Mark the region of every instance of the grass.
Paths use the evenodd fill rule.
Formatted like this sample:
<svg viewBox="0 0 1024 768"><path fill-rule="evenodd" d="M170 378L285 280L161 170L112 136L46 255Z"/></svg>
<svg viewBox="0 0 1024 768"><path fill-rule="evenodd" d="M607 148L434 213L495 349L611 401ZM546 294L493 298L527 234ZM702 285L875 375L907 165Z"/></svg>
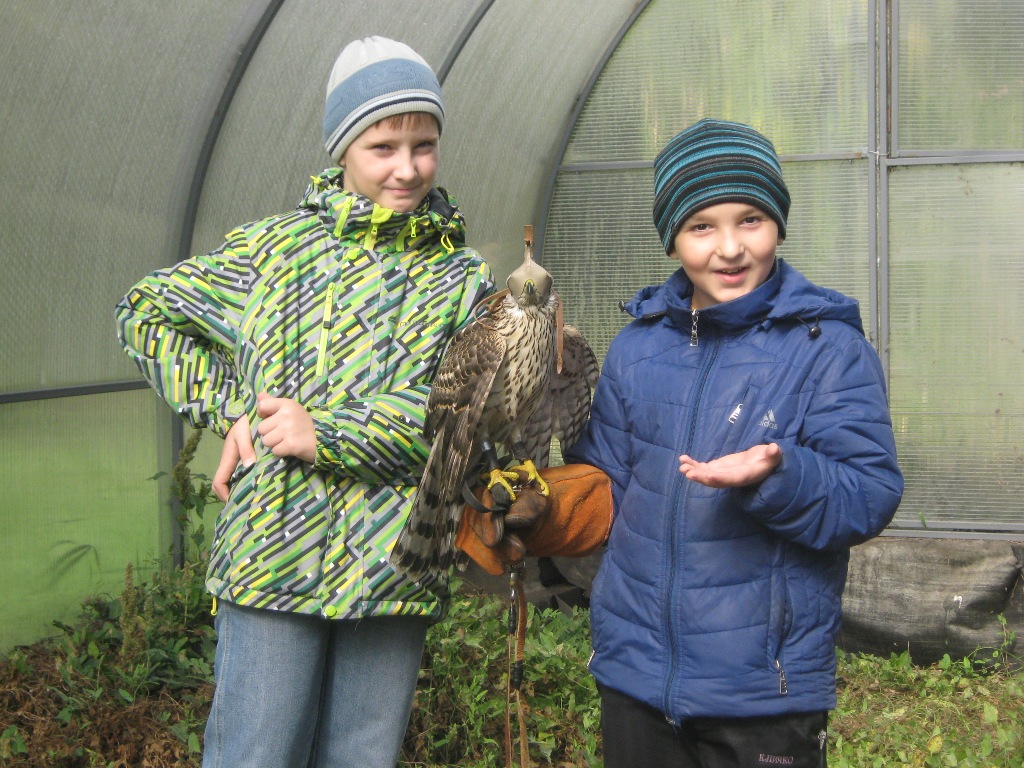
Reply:
<svg viewBox="0 0 1024 768"><path fill-rule="evenodd" d="M39 768L199 766L203 725L212 692L211 666L214 644L201 563L190 563L184 569L162 568L145 584L135 585L130 567L120 600L88 599L77 622L57 624L58 636L13 650L0 664L0 764L14 768ZM1000 648L970 658L923 667L913 665L906 654L883 658L839 653L839 703L830 723L829 765L837 767L941 766L1018 767L1024 764L1024 672L1011 670ZM506 634L504 601L497 597L458 592L448 617L430 632L414 710L403 751L403 766L422 768L442 766L495 767L503 764ZM589 649L588 613L530 610L525 687L532 760L539 766L600 766L599 710L595 685L584 667Z"/></svg>
<svg viewBox="0 0 1024 768"><path fill-rule="evenodd" d="M954 661L947 656L937 664L927 667L914 666L906 653L885 658L840 654L838 704L831 729L830 766L837 767L929 766L974 767L1001 766L1018 768L1024 764L1024 672L1011 672L999 648L992 653Z"/></svg>

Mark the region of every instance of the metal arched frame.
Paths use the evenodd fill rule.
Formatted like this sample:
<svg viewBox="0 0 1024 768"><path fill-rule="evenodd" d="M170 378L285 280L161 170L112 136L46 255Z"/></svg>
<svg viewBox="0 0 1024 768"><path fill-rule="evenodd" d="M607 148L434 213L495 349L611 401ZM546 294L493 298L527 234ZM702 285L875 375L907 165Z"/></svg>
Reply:
<svg viewBox="0 0 1024 768"><path fill-rule="evenodd" d="M286 0L258 0L250 5L236 27L234 35L227 43L227 49L236 52L234 56L225 59L221 68L215 74L206 102L198 112L197 124L206 128L195 133L202 138L188 155L195 157L186 199L178 229L179 235L175 258L176 263L190 257L201 197L216 145L231 105L246 72L264 36ZM140 379L0 393L0 405L13 403L141 390L149 387L148 383ZM481 0L464 25L438 71L438 79L443 84L465 46L495 0ZM172 461L176 461L184 444L185 426L181 419L169 413ZM183 550L182 532L178 520L178 502L172 499L172 549L174 560L180 564Z"/></svg>
<svg viewBox="0 0 1024 768"><path fill-rule="evenodd" d="M547 183L540 200L534 220L539 222L535 235L535 253L543 259L543 247L549 215L559 174L564 170L564 160L574 129L598 79L621 42L641 14L648 8L653 0L640 0L612 40L597 63L575 102L573 111L565 125ZM638 167L649 166L649 163L616 163L613 167Z"/></svg>
<svg viewBox="0 0 1024 768"><path fill-rule="evenodd" d="M868 249L873 272L869 285L871 311L870 326L888 378L889 372L890 305L889 300L889 177L894 169L903 166L972 163L1018 163L1024 160L1024 152L1016 150L978 150L914 151L900 148L894 104L897 100L899 67L898 0L893 0L891 8L877 0L868 0L867 12L874 25L875 49L867 61L869 82L876 83L874 97L867 106L869 157L873 170L868 176L869 209L877 212L868 221ZM651 161L610 161L598 163L565 164L565 159L575 128L599 78L616 50L641 14L650 7L652 0L642 0L635 7L605 51L579 95L561 136L556 155L534 217L537 222L535 251L543 261L545 238L559 175L567 171L652 168ZM886 531L886 535L938 538L1017 540L1024 526L1000 524L975 524L931 529L903 528ZM865 158L865 152L841 154L811 154L783 157L783 161L808 161Z"/></svg>

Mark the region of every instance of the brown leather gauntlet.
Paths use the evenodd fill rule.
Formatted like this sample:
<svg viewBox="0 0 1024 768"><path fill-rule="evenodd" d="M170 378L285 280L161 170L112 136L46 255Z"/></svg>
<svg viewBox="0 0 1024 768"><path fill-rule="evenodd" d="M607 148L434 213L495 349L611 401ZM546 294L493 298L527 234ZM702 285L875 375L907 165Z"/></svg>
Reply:
<svg viewBox="0 0 1024 768"><path fill-rule="evenodd" d="M597 468L582 463L543 468L539 472L551 490L548 497L543 496L531 485L518 490L516 500L507 512L497 511L481 512L469 504L464 508L455 544L489 574L499 575L505 572L506 565L521 561L525 556L537 557L552 556L581 557L596 551L606 540L610 531L613 516L610 478ZM493 509L494 502L489 492L483 489L476 494L484 506Z"/></svg>

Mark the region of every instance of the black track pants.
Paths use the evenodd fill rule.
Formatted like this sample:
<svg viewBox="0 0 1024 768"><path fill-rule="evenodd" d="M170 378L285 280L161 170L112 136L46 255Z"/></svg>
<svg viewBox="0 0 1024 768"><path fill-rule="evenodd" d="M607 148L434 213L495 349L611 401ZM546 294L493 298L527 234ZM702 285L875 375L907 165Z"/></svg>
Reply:
<svg viewBox="0 0 1024 768"><path fill-rule="evenodd" d="M614 690L599 685L602 706L601 723L603 744L604 768L769 768L773 766L792 766L796 768L822 768L826 766L827 712L800 713L766 717L738 718L693 718L676 727L669 723L659 711Z"/></svg>

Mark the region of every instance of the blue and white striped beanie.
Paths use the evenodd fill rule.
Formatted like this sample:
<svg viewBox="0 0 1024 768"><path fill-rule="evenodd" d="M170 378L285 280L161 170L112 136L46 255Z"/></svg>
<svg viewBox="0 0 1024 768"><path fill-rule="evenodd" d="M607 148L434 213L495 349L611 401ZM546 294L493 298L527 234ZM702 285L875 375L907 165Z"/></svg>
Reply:
<svg viewBox="0 0 1024 768"><path fill-rule="evenodd" d="M326 151L338 163L352 141L368 128L383 118L404 113L423 112L433 115L437 120L439 128L443 128L444 112L440 85L433 71L423 58L407 45L384 37L375 36L350 42L339 55L332 69L328 83L323 129Z"/></svg>
<svg viewBox="0 0 1024 768"><path fill-rule="evenodd" d="M653 219L666 251L672 251L676 234L687 218L701 209L724 202L750 203L763 211L778 224L780 238L785 237L790 195L783 178L779 160L772 142L749 125L704 118L671 139L654 161L655 168Z"/></svg>

